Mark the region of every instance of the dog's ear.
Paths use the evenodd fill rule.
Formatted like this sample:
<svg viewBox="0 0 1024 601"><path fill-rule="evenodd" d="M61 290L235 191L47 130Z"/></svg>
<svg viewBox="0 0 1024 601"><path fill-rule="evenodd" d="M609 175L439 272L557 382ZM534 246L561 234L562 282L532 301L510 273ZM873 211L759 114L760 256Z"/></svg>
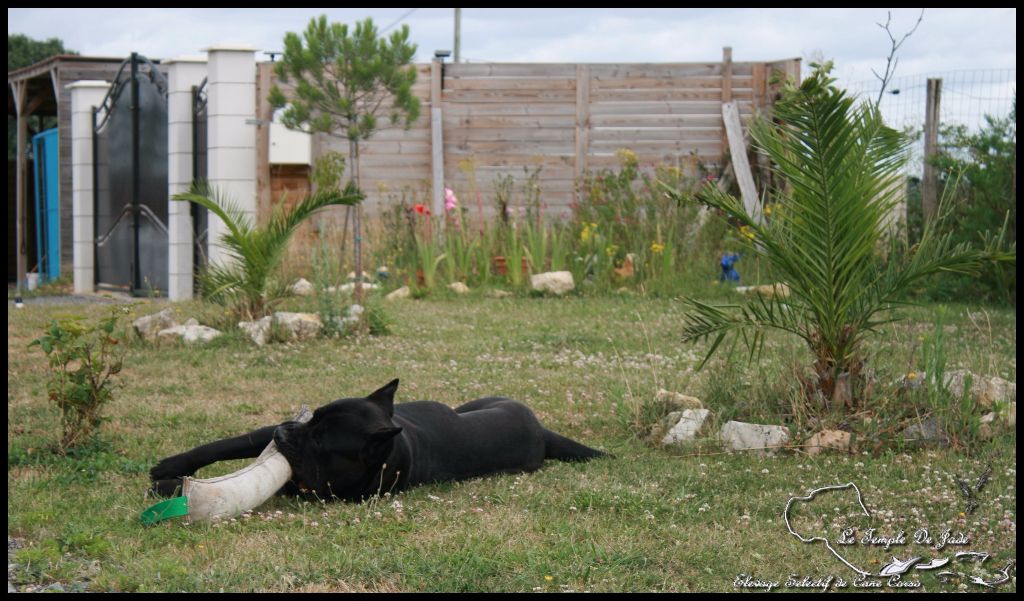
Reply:
<svg viewBox="0 0 1024 601"><path fill-rule="evenodd" d="M370 394L365 398L383 408L388 418L393 417L393 410L394 396L399 383L399 379L394 379L386 385Z"/></svg>
<svg viewBox="0 0 1024 601"><path fill-rule="evenodd" d="M369 444L378 444L386 441L396 436L403 431L401 427L392 427L388 428L382 429L370 435L369 440Z"/></svg>

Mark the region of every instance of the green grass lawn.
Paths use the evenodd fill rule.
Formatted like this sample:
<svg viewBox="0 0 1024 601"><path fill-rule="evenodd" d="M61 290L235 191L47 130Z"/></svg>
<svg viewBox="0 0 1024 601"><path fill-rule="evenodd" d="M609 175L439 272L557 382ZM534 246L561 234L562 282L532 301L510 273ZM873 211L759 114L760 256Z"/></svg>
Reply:
<svg viewBox="0 0 1024 601"><path fill-rule="evenodd" d="M599 298L439 298L385 305L393 323L391 336L255 346L234 332L203 348L130 342L120 382L97 444L74 456L60 458L51 450L59 435L59 411L46 399L47 358L28 344L52 318L70 314L105 315L104 305L8 307L8 536L18 539L13 580L21 587L59 582L68 590L140 591L732 591L739 574L784 584L788 576L841 577L853 588L854 574L819 544L803 544L788 534L781 514L788 499L819 486L856 481L873 516L863 517L851 495L828 494L794 512L794 528L835 540L844 527L876 528L876 535L965 533L971 544L937 550L912 543L885 549L859 543L841 549L850 562L876 572L894 556L935 558L966 550L991 553L984 565L960 564L952 581L944 583L931 572L909 572L903 579L930 591L983 590L966 579L973 574L990 579L1016 554L1016 437L1011 431L971 450L885 450L811 458L797 450L771 458L726 454L714 444L666 450L647 446L638 435L656 390L666 388L701 397L718 418L781 424L787 408L780 382L810 356L793 340L772 337L757 361L715 359L704 372L694 371L707 348L681 345L682 303L626 296ZM314 407L340 397L366 394L396 377L402 378L396 402L429 399L452 405L495 393L529 403L547 427L617 456L584 464L548 463L538 472L431 485L357 505L274 498L250 515L212 526L170 522L143 529L138 514L149 505L147 471L158 459L209 441L285 420L302 404ZM953 306L946 322L949 365L1016 381L1015 311ZM932 331L934 306L909 310L910 319L884 330L871 351L882 381L919 368L920 339ZM990 464L994 470L976 511L968 516L953 478L975 479ZM180 319L209 315L211 309L189 303L174 305ZM231 472L248 463L239 460L204 469L200 478ZM163 304L134 307L136 316L156 312ZM1015 591L1015 579L998 590Z"/></svg>

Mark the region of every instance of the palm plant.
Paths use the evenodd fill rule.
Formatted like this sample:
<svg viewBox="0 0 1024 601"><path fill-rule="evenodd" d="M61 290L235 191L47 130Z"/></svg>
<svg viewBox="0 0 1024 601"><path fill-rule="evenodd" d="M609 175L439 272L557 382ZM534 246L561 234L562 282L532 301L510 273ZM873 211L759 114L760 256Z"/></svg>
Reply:
<svg viewBox="0 0 1024 601"><path fill-rule="evenodd" d="M907 141L901 134L884 125L878 109L867 103L858 104L832 82L829 63L820 67L798 87L789 84L776 108L773 121L757 120L750 129L757 148L771 158L774 169L784 182L769 222L763 223L746 213L741 201L709 184L699 198L747 229L746 252L762 259L772 277L789 285L790 297L758 297L744 305L714 306L691 298L683 341L713 340L702 367L729 334L740 334L752 356L763 348L764 335L774 328L804 339L814 357L814 379L805 383L805 392L830 406L840 375L847 374L854 391L864 377L864 341L882 325L899 319L890 310L904 301L912 287L926 277L941 271L974 273L987 258L1015 261L1015 253L996 255L989 244L987 250L974 250L965 245L953 245L949 235L938 235L935 222L929 223L918 245L907 249L895 236L885 239L887 217L897 202ZM851 395L842 395L850 410L856 402ZM679 191L663 186L677 200L683 199ZM892 246L889 253L877 252L886 241Z"/></svg>
<svg viewBox="0 0 1024 601"><path fill-rule="evenodd" d="M286 294L286 286L272 278L281 261L290 238L300 224L321 209L335 205L356 205L363 199L363 194L351 185L343 192L335 190L320 191L302 200L290 210L283 210L284 203L279 204L264 227L256 227L251 218L233 203L204 183L195 182L188 192L174 195L173 200L193 202L207 209L221 219L228 229L219 241L233 260L223 264L209 264L199 277L202 298L230 307L239 320L258 319L267 314L276 302Z"/></svg>

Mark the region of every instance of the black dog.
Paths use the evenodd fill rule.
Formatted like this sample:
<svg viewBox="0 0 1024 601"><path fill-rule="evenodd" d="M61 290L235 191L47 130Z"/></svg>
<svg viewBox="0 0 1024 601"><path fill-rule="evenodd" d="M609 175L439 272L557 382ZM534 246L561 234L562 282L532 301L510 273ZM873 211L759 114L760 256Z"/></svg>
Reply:
<svg viewBox="0 0 1024 601"><path fill-rule="evenodd" d="M459 480L491 474L530 471L540 468L544 460L583 461L606 455L544 428L529 407L509 398L493 397L478 399L454 409L438 402L420 401L394 405L397 379L364 398L340 399L317 409L308 423L291 422L262 428L248 434L207 444L160 461L150 472L157 494L172 495L184 476L191 476L200 468L220 460L257 457L272 439L292 467L292 480L280 492L284 494L308 493L325 500L335 498L356 502L386 492L395 492L429 482Z"/></svg>

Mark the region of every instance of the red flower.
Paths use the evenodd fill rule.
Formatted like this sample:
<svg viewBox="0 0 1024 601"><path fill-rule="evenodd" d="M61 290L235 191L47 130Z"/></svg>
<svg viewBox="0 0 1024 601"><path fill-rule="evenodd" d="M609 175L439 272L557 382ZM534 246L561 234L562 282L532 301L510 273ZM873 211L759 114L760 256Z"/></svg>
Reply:
<svg viewBox="0 0 1024 601"><path fill-rule="evenodd" d="M422 215L431 215L430 211L425 205L421 204L417 204L413 207L414 211Z"/></svg>

